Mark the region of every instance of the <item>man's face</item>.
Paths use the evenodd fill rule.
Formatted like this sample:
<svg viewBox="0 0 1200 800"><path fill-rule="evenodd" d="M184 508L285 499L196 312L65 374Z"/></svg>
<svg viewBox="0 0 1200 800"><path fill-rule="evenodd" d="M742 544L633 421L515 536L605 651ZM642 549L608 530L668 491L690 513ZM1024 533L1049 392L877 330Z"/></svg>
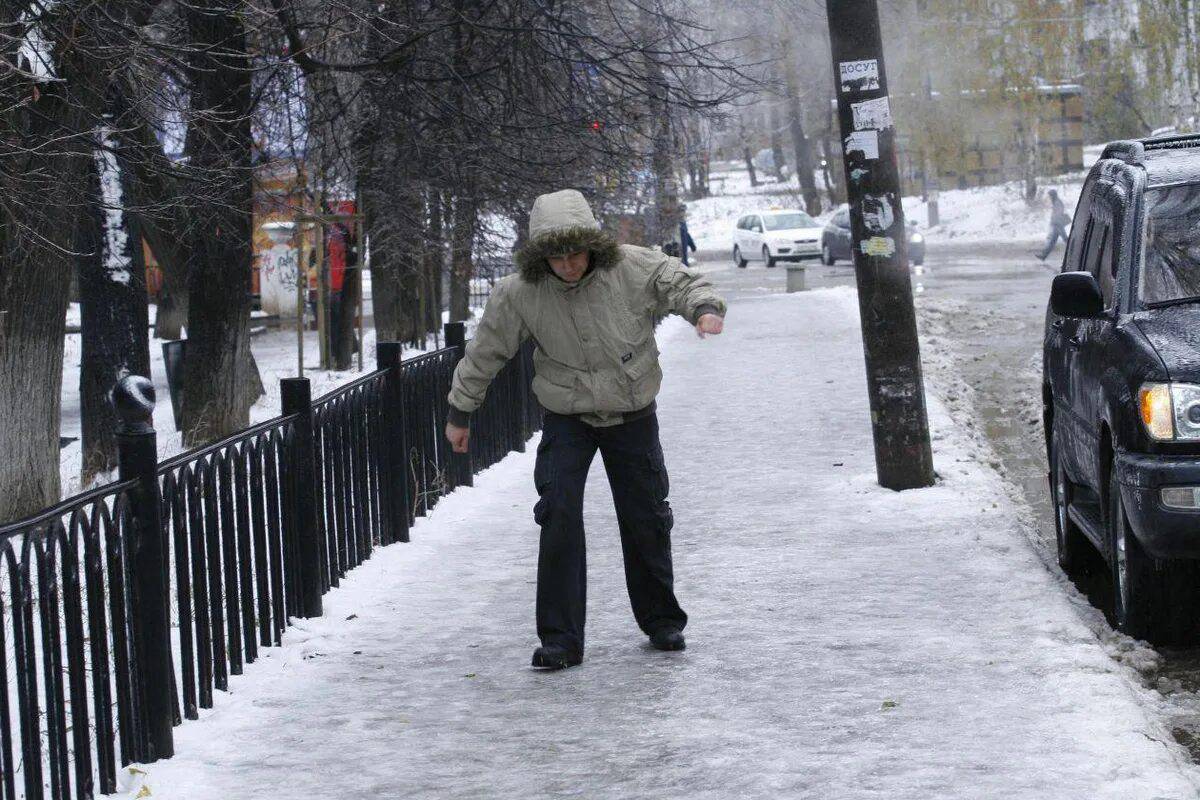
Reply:
<svg viewBox="0 0 1200 800"><path fill-rule="evenodd" d="M587 250L548 257L548 261L554 273L563 281L569 283L575 283L582 278L588 267L589 254Z"/></svg>

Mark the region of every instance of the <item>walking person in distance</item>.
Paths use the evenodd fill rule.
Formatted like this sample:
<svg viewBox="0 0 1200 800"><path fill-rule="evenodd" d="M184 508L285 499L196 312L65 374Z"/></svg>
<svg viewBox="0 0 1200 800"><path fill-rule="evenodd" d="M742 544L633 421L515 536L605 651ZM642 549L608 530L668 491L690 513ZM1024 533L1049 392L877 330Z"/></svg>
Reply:
<svg viewBox="0 0 1200 800"><path fill-rule="evenodd" d="M1050 228L1044 248L1036 256L1041 260L1046 260L1060 238L1065 243L1068 237L1067 228L1071 223L1071 219L1065 209L1063 202L1055 189L1051 189L1047 192L1051 202Z"/></svg>

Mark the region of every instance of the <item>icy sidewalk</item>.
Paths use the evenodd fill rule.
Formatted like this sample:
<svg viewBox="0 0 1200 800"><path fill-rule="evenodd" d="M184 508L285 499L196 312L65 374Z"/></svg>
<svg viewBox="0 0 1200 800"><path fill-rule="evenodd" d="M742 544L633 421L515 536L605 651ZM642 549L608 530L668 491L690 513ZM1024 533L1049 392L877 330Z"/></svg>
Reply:
<svg viewBox="0 0 1200 800"><path fill-rule="evenodd" d="M666 375L660 413L676 520L674 546L679 596L690 617L687 652L667 655L648 649L630 617L608 490L598 460L587 501L590 553L588 652L583 666L553 675L530 672L537 535L531 514L533 446L477 478L477 488L453 494L413 531L413 544L384 548L326 598L326 617L302 624L217 698L217 709L176 730L177 758L149 766L129 792L148 786L156 798L589 798L889 798L1195 798L1195 770L1146 709L1146 695L1126 668L1114 664L1078 617L1063 587L1031 552L993 475L971 461L940 406L932 409L940 487L899 495L875 486L855 299L849 290L744 299L732 305L726 335L701 342L677 319L660 331Z"/></svg>

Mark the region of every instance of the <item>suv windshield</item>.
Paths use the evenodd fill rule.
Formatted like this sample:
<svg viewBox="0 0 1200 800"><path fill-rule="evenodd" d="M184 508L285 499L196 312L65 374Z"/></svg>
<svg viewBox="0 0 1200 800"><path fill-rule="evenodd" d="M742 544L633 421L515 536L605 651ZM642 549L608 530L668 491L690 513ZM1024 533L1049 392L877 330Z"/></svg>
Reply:
<svg viewBox="0 0 1200 800"><path fill-rule="evenodd" d="M802 212L772 215L763 215L764 224L767 230L784 230L802 228L814 228L818 226L813 218Z"/></svg>
<svg viewBox="0 0 1200 800"><path fill-rule="evenodd" d="M1145 304L1155 304L1200 296L1200 184L1190 184L1147 190L1145 194L1144 259L1140 277L1139 294Z"/></svg>

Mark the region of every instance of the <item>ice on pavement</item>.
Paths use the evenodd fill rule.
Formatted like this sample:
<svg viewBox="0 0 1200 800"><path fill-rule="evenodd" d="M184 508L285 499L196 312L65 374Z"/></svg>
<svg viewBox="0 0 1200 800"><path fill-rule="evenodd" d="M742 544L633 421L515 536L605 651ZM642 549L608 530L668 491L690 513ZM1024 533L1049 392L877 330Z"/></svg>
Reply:
<svg viewBox="0 0 1200 800"><path fill-rule="evenodd" d="M940 405L931 405L939 486L897 495L876 486L854 292L835 289L735 300L723 336L700 341L677 317L660 328L665 380L659 408L676 522L673 538L679 598L690 615L687 652L665 654L648 648L633 622L624 588L614 514L598 458L586 504L589 551L588 651L581 667L550 675L529 671L538 531L533 520L533 445L477 477L475 488L454 493L413 529L413 543L382 548L326 597L324 618L301 622L217 698L215 709L176 729L176 758L145 767L128 785L130 797L147 786L155 798L712 798L1120 798L1124 800L1196 797L1197 771L1149 710L1152 699L1131 670L1112 660L1080 617L1065 585L1033 554L995 474L977 463Z"/></svg>

